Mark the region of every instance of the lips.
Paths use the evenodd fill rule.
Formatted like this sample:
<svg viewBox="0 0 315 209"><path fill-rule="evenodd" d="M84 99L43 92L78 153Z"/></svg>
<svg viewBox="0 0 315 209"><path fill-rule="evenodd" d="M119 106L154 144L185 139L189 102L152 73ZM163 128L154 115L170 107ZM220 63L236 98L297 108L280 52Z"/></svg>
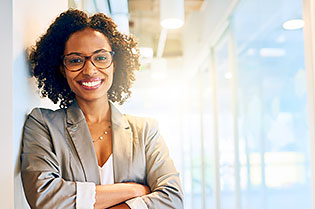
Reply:
<svg viewBox="0 0 315 209"><path fill-rule="evenodd" d="M99 78L94 78L96 79L86 79L78 81L78 82L82 88L86 89L87 90L94 90L100 87L103 81L103 80Z"/></svg>

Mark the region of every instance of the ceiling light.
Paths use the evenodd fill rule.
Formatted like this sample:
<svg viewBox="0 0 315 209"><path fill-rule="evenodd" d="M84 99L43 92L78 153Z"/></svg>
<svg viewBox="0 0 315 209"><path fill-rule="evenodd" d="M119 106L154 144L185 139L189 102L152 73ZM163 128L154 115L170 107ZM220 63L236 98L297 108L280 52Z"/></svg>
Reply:
<svg viewBox="0 0 315 209"><path fill-rule="evenodd" d="M184 24L184 0L160 0L160 23L163 28L170 29L176 29L182 27Z"/></svg>
<svg viewBox="0 0 315 209"><path fill-rule="evenodd" d="M295 30L300 29L304 27L304 21L301 19L293 19L289 20L283 23L282 27L286 30Z"/></svg>
<svg viewBox="0 0 315 209"><path fill-rule="evenodd" d="M165 19L160 22L162 23L160 23L163 28L170 29L176 29L182 27L184 25L184 21L180 20L181 19L171 18L167 18L169 19Z"/></svg>

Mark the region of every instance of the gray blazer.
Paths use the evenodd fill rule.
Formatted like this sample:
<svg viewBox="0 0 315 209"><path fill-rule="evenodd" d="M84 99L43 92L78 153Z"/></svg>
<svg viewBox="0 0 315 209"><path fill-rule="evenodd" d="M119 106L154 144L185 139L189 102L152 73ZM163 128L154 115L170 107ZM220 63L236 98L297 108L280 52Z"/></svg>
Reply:
<svg viewBox="0 0 315 209"><path fill-rule="evenodd" d="M100 179L96 155L85 117L75 101L69 108L55 111L36 107L29 115L24 126L23 141L21 158L22 164L21 172L24 190L29 204L33 209L71 209L76 208L76 182L93 182L100 185ZM179 177L164 141L160 135L156 121L150 119L121 114L113 104L110 104L112 125L114 182L135 182L148 185L153 193L142 197L148 208L163 209L174 208L178 209L183 208L183 194Z"/></svg>

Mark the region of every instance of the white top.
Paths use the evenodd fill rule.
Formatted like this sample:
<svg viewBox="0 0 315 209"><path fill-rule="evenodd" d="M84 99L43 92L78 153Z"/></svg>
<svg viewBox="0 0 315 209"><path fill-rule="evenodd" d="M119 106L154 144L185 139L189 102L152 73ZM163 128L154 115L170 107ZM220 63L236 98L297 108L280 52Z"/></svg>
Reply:
<svg viewBox="0 0 315 209"><path fill-rule="evenodd" d="M107 160L102 167L98 166L99 167L99 171L100 175L101 185L112 184L114 184L113 168L113 164L112 153L109 158Z"/></svg>
<svg viewBox="0 0 315 209"><path fill-rule="evenodd" d="M95 198L95 185L94 183L84 182L77 182L77 209L92 209L94 208ZM114 177L113 160L112 153L109 158L107 160L102 167L98 166L100 175L101 185L112 184L114 184ZM148 208L140 196L129 200L125 202L131 209L148 209Z"/></svg>

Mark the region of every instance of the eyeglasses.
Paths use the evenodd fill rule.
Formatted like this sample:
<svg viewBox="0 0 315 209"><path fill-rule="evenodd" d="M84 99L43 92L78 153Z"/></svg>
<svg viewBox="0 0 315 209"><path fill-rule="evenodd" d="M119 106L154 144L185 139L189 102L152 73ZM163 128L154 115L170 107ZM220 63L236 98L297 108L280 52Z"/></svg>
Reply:
<svg viewBox="0 0 315 209"><path fill-rule="evenodd" d="M83 56L82 54L78 53L72 53L65 55L62 56L63 64L66 69L72 72L75 72L80 70L84 67L87 60L91 60L91 63L96 67L101 69L105 69L110 67L113 61L113 57L115 53L114 51L107 51L104 49L100 49L102 50L98 50L95 52L90 56Z"/></svg>

